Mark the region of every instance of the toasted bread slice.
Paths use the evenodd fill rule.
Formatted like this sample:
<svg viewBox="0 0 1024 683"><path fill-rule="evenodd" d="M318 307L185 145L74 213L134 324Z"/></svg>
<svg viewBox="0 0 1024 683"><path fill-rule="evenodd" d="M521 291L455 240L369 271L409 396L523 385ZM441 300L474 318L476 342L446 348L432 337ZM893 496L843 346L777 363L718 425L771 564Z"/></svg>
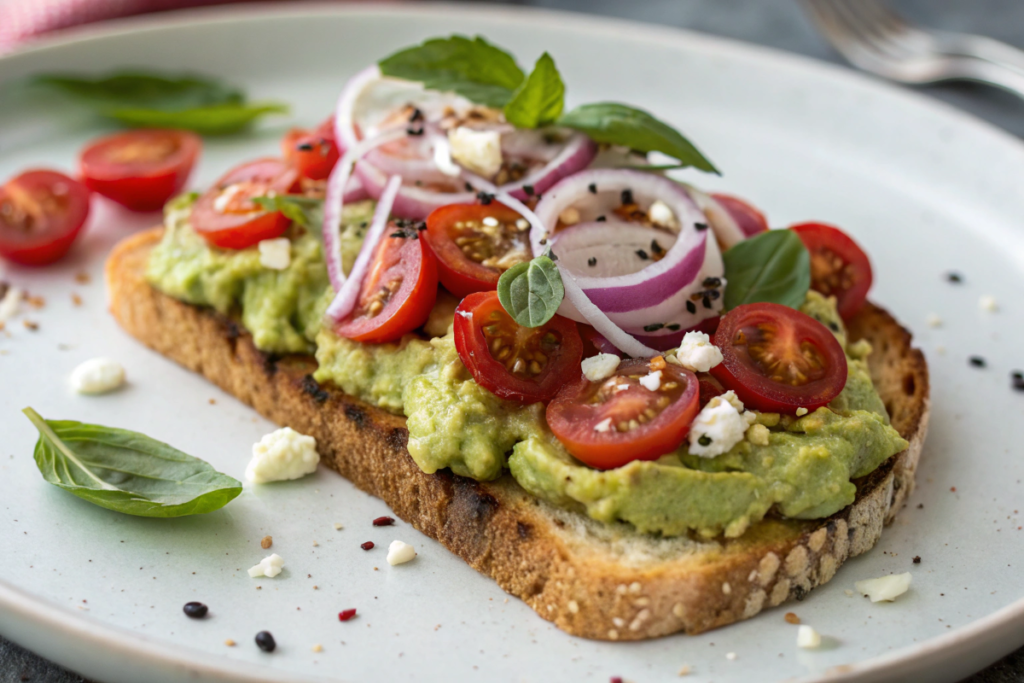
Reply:
<svg viewBox="0 0 1024 683"><path fill-rule="evenodd" d="M443 472L424 474L408 454L405 420L312 380L317 362L310 356L269 357L255 348L250 337L237 323L210 310L182 303L152 288L143 277L149 252L162 236L157 228L122 241L108 259L107 276L112 313L127 332L163 355L204 376L269 419L315 437L323 462L365 491L383 499L397 515L442 544L568 634L607 640L640 640L682 631L698 633L754 616L764 608L804 597L809 590L830 580L844 560L869 550L910 494L928 420L929 382L924 356L911 346L911 336L886 311L869 304L850 324L851 339L865 338L873 344L870 371L896 428L911 445L859 482L856 502L828 519L803 521L767 518L736 539L659 538L638 533L626 525L607 525L534 499L507 475L494 482L478 482Z"/></svg>

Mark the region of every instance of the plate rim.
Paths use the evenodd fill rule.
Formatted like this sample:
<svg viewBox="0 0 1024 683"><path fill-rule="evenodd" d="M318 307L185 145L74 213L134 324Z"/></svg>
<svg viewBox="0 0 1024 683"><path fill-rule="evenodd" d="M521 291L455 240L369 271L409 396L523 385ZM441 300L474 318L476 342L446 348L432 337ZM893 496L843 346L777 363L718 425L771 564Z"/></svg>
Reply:
<svg viewBox="0 0 1024 683"><path fill-rule="evenodd" d="M296 0L283 5L249 2L185 9L113 19L60 30L35 39L0 56L0 65L85 43L106 40L133 33L185 28L203 24L266 20L270 18L308 19L320 15L446 15L451 13L520 22L525 17L547 16L553 19L571 19L576 31L638 37L673 47L682 40L720 54L754 55L787 69L822 75L847 87L859 88L940 115L952 124L992 137L1024 159L1024 142L1013 134L950 104L846 67L771 47L684 28L564 10L500 5L467 5L448 2L415 3L402 0L383 4L365 0L340 4L319 0ZM0 626L13 622L3 637L20 644L12 628L19 617L32 628L60 632L90 646L109 648L105 653L123 657L132 656L149 665L163 665L163 672L182 671L194 679L230 683L322 683L338 680L292 673L148 638L121 627L109 625L25 592L0 578ZM968 651L987 650L988 665L1020 646L993 639L990 635L1024 628L1024 597L949 632L892 652L795 680L801 683L863 683L909 675L929 665L929 659L955 660ZM62 657L60 649L32 648L45 657L71 668L77 665Z"/></svg>

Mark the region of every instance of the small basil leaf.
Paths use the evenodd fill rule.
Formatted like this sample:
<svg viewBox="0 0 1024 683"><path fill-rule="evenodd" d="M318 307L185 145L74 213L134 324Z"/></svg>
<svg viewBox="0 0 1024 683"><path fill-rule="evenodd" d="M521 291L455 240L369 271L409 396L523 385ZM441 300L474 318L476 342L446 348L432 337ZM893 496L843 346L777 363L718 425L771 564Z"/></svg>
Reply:
<svg viewBox="0 0 1024 683"><path fill-rule="evenodd" d="M208 463L137 432L72 421L45 420L29 407L24 412L40 432L34 455L37 466L47 481L89 502L114 511L137 516L167 518L206 513L219 509L238 496L242 489L240 482L213 469Z"/></svg>
<svg viewBox="0 0 1024 683"><path fill-rule="evenodd" d="M420 45L405 49L388 56L378 63L383 75L422 83L427 89L457 93L476 103L499 108L506 104L523 81L524 74L511 55L478 36L472 39L454 34L447 38L430 39Z"/></svg>
<svg viewBox="0 0 1024 683"><path fill-rule="evenodd" d="M323 199L298 195L276 195L272 196L256 197L251 201L268 211L277 211L281 213L287 218L300 225L307 228L320 228L322 221L322 215Z"/></svg>
<svg viewBox="0 0 1024 683"><path fill-rule="evenodd" d="M156 109L134 108L111 109L101 113L130 127L186 129L205 135L218 135L234 133L244 129L258 118L268 114L286 114L289 110L288 105L278 102L264 102L260 103L225 103L174 111Z"/></svg>
<svg viewBox="0 0 1024 683"><path fill-rule="evenodd" d="M114 107L123 108L131 107L165 109L181 109L218 104L244 101L245 97L242 91L214 79L196 75L169 75L136 71L123 71L96 77L90 77L68 74L43 74L31 78L32 83L62 91L87 103L106 108Z"/></svg>
<svg viewBox="0 0 1024 683"><path fill-rule="evenodd" d="M547 256L539 256L529 262L517 264L503 273L498 282L497 291L501 305L518 324L524 327L538 327L546 323L554 316L564 297L564 289L560 274L554 262Z"/></svg>
<svg viewBox="0 0 1024 683"><path fill-rule="evenodd" d="M729 310L743 304L759 302L771 302L797 308L804 302L811 280L809 252L796 234L789 230L769 230L738 243L723 254L726 283L724 298L725 309Z"/></svg>
<svg viewBox="0 0 1024 683"><path fill-rule="evenodd" d="M504 108L505 119L518 128L536 128L551 123L561 115L564 104L565 86L551 56L546 51L537 61L532 72L515 93L511 100Z"/></svg>
<svg viewBox="0 0 1024 683"><path fill-rule="evenodd" d="M623 146L642 152L658 151L678 160L681 166L691 166L707 172L718 173L714 165L687 139L675 129L646 112L620 103L594 103L577 107L559 118L556 124L584 132L596 142Z"/></svg>

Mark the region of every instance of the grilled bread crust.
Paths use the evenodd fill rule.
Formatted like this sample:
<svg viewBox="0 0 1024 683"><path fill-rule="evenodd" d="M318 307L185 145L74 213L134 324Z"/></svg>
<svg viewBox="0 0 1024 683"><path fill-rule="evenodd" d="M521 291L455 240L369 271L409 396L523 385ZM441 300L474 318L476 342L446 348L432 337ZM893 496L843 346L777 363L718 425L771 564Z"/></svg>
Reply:
<svg viewBox="0 0 1024 683"><path fill-rule="evenodd" d="M388 504L397 515L440 543L560 628L573 635L602 640L640 640L683 631L694 634L745 619L790 599L802 599L811 589L830 580L844 560L869 550L905 503L914 485L914 475L927 429L929 406L929 378L923 353L911 346L911 335L885 311L869 303L849 324L850 339L867 339L875 349L869 360L871 374L896 428L911 444L858 483L856 502L827 519L806 521L766 518L737 539L661 538L638 533L627 525L606 525L531 497L508 475L492 482L479 482L444 472L425 474L408 454L405 420L311 379L317 363L311 356L270 357L256 349L249 334L229 317L173 299L150 286L144 275L149 252L163 234L159 227L124 240L113 250L106 267L111 311L121 326L142 343L211 381L270 420L316 438L323 463Z"/></svg>

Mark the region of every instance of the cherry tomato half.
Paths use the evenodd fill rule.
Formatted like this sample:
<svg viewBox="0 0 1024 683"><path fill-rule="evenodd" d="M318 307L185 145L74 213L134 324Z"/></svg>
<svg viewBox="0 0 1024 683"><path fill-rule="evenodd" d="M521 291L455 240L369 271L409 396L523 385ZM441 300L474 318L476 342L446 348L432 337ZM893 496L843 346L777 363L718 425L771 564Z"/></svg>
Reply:
<svg viewBox="0 0 1024 683"><path fill-rule="evenodd" d="M168 199L180 192L188 179L202 146L201 139L193 133L177 130L135 130L107 136L94 141L82 151L79 164L83 182L92 190L134 211L153 211L161 209Z"/></svg>
<svg viewBox="0 0 1024 683"><path fill-rule="evenodd" d="M370 267L362 283L357 304L351 314L336 326L336 332L341 336L361 342L379 343L397 340L425 323L436 300L438 285L436 261L429 247L415 229L403 229L392 223L375 251Z"/></svg>
<svg viewBox="0 0 1024 683"><path fill-rule="evenodd" d="M454 328L455 344L461 358L476 382L501 398L530 403L550 400L565 384L579 376L582 357L582 343L574 321L555 315L548 323L536 328L521 327L501 306L496 292L477 292L466 297L456 310Z"/></svg>
<svg viewBox="0 0 1024 683"><path fill-rule="evenodd" d="M85 185L59 172L44 170L32 170L15 177L0 187L0 256L23 265L44 265L56 261L67 252L84 225L89 213L90 192Z"/></svg>
<svg viewBox="0 0 1024 683"><path fill-rule="evenodd" d="M712 194L711 196L725 208L740 228L746 237L750 237L754 235L768 230L769 226L764 214L747 202L734 196L722 194Z"/></svg>
<svg viewBox="0 0 1024 683"><path fill-rule="evenodd" d="M833 226L820 223L803 223L790 227L803 241L811 256L812 289L828 296L836 296L839 315L845 320L856 314L864 304L873 280L871 264L865 252L843 231Z"/></svg>
<svg viewBox="0 0 1024 683"><path fill-rule="evenodd" d="M711 373L725 388L734 390L743 403L759 411L793 413L800 407L813 410L830 402L845 387L847 376L847 362L843 349L830 331L816 320L794 309L776 303L756 303L738 306L723 317L714 339L723 355L723 362L711 369Z"/></svg>
<svg viewBox="0 0 1024 683"><path fill-rule="evenodd" d="M502 273L518 263L530 260L529 227L517 212L495 202L487 204L456 204L439 207L426 218L428 239L438 258L440 282L456 296L462 297L474 292L494 290Z"/></svg>
<svg viewBox="0 0 1024 683"><path fill-rule="evenodd" d="M600 353L606 353L621 356L625 355L605 337L588 324L582 323L577 323L578 329L583 345L583 358L591 357Z"/></svg>
<svg viewBox="0 0 1024 683"><path fill-rule="evenodd" d="M282 143L286 160L293 164L301 177L313 180L324 180L329 176L340 156L334 133L333 118L329 118L314 131L293 130L285 138Z"/></svg>
<svg viewBox="0 0 1024 683"><path fill-rule="evenodd" d="M688 432L692 421L699 411L697 378L692 372L675 365L660 363L660 386L654 391L640 384L639 380L652 372L651 361L640 359L629 359L621 362L613 376L600 382L591 382L582 376L564 387L548 406L546 414L548 423L553 432L571 454L588 465L600 469L616 468L635 460L653 460L673 451L682 443Z"/></svg>
<svg viewBox="0 0 1024 683"><path fill-rule="evenodd" d="M282 213L265 211L251 200L272 193L287 194L296 182L296 172L277 159L262 159L241 165L228 172L196 201L191 218L193 228L213 246L230 249L241 249L254 245L263 240L278 237L287 229L290 222Z"/></svg>

